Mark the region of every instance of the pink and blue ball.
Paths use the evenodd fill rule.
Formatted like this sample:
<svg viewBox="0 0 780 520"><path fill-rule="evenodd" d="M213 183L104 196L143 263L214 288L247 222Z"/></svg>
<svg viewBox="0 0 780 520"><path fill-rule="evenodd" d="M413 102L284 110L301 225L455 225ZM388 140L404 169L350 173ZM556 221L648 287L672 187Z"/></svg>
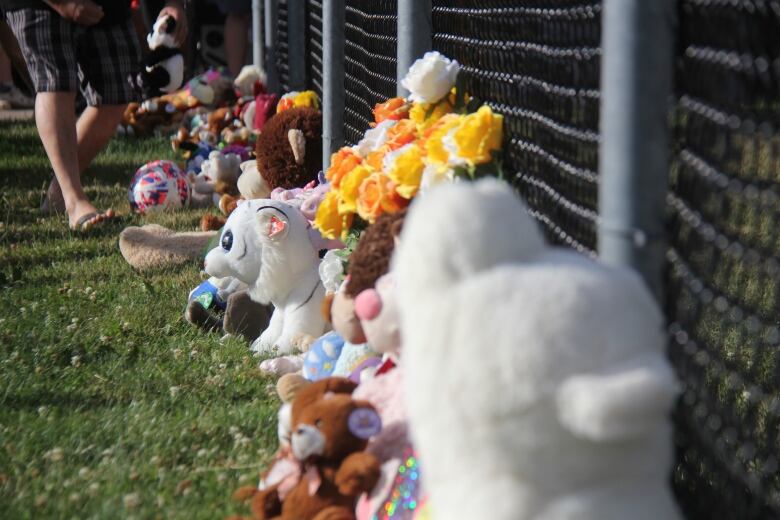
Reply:
<svg viewBox="0 0 780 520"><path fill-rule="evenodd" d="M185 207L190 203L190 186L186 175L174 162L165 160L157 160L145 164L137 170L131 182L128 194L131 209L142 214L152 211Z"/></svg>

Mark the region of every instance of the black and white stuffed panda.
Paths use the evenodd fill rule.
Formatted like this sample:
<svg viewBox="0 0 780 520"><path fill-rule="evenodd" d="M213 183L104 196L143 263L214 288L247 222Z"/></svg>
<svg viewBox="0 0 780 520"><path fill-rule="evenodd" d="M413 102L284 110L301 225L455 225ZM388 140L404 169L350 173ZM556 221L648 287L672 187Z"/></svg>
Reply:
<svg viewBox="0 0 780 520"><path fill-rule="evenodd" d="M158 19L155 23L152 31L147 37L147 41L150 51L141 64L141 70L128 78L134 89L142 95L143 99L147 99L176 91L180 88L183 82L184 63L182 53L175 43L173 36L176 26L176 20L170 16L165 16Z"/></svg>

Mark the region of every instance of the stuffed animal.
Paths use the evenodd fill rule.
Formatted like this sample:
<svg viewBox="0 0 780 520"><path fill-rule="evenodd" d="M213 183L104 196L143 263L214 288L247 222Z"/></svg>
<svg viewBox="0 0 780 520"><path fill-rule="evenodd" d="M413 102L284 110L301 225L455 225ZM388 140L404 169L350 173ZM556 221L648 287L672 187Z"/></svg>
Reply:
<svg viewBox="0 0 780 520"><path fill-rule="evenodd" d="M144 59L139 72L134 76L129 76L128 80L135 90L145 99L159 96L163 93L171 93L179 89L183 83L184 63L182 52L176 46L173 36L177 22L172 16L165 15L155 22L152 32L147 36L147 41L150 51Z"/></svg>
<svg viewBox="0 0 780 520"><path fill-rule="evenodd" d="M352 399L350 395L355 384L340 378L328 378L300 389L294 400L290 412L290 449L294 457L304 467L296 486L287 486L285 496L280 496L281 481L253 492L251 506L254 519L300 520L353 519L355 502L359 494L373 488L379 476L379 461L372 455L363 451L369 438L381 431L381 421L375 410L369 403Z"/></svg>
<svg viewBox="0 0 780 520"><path fill-rule="evenodd" d="M233 80L225 68L211 69L191 79L187 85L187 89L192 96L197 99L200 104L212 107L220 106L234 102L236 98L233 86Z"/></svg>
<svg viewBox="0 0 780 520"><path fill-rule="evenodd" d="M190 292L184 316L187 321L207 331L223 332L230 335L243 337L250 342L254 341L268 325L271 313L271 309L250 299L246 290L245 284L233 278L222 278L210 277Z"/></svg>
<svg viewBox="0 0 780 520"><path fill-rule="evenodd" d="M251 346L254 352L268 353L278 349L279 353L286 354L292 350L294 336L303 333L318 337L327 330L319 309L325 292L318 274L319 257L310 237L308 220L294 207L285 203L267 199L243 201L230 215L221 234L220 245L209 252L205 261L205 269L210 275L219 277L232 276L248 284L251 298L263 304L272 303L275 308L269 326Z"/></svg>
<svg viewBox="0 0 780 520"><path fill-rule="evenodd" d="M120 233L119 246L121 253L127 262L134 268L140 271L176 266L188 263L193 263L201 261L208 244L217 236L216 232L175 232L156 224L148 224L141 227L129 226Z"/></svg>
<svg viewBox="0 0 780 520"><path fill-rule="evenodd" d="M277 114L268 120L256 143L257 170L269 187L269 191L278 188L291 189L304 186L318 178L318 174L322 169L322 113L310 108L293 108Z"/></svg>
<svg viewBox="0 0 780 520"><path fill-rule="evenodd" d="M418 480L420 469L416 458L409 452L413 451L408 432L408 416L403 394L404 369L396 366L401 360L401 336L395 283L391 272L377 279L374 288L363 290L355 300L355 310L369 343L385 358L384 364L375 372L374 377L364 379L353 393L353 398L369 401L376 408L382 420L383 430L370 440L367 451L376 455L382 463L382 476L371 493L361 497L357 510L357 520L371 520L387 504L395 503L393 507L395 513L387 518L408 518L423 496L421 487L414 482L403 478L403 473L415 471L417 475L414 480Z"/></svg>
<svg viewBox="0 0 780 520"><path fill-rule="evenodd" d="M244 65L233 83L235 88L239 93L241 97L253 96L258 86L258 85L264 89L264 85L266 82L266 73L261 69L254 65Z"/></svg>
<svg viewBox="0 0 780 520"><path fill-rule="evenodd" d="M263 130L266 123L275 113L278 99L278 95L262 92L255 96L253 100L245 104L242 108L240 115L242 121L246 128L254 132L259 132Z"/></svg>
<svg viewBox="0 0 780 520"><path fill-rule="evenodd" d="M240 167L241 161L239 156L231 153L227 154L215 150L209 153L208 159L202 162L200 174L194 177L193 189L201 193L207 193L211 190L214 205L219 207L222 196L227 195L235 196L239 193L237 187L237 180L240 174Z"/></svg>
<svg viewBox="0 0 780 520"><path fill-rule="evenodd" d="M423 481L429 493L433 518L550 519L599 520L681 518L669 488L673 452L669 414L678 389L674 374L664 354L663 316L645 285L633 271L606 266L577 253L548 246L529 213L508 184L494 180L438 186L414 203L403 229L394 264L403 337L404 387L413 440L424 466Z"/></svg>

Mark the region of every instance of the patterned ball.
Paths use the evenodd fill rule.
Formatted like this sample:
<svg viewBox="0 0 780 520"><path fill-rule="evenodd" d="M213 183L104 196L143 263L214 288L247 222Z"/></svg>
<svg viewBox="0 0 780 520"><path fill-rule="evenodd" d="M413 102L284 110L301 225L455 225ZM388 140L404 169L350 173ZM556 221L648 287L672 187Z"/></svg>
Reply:
<svg viewBox="0 0 780 520"><path fill-rule="evenodd" d="M190 199L190 186L186 175L175 163L165 160L158 160L147 163L137 170L131 182L128 194L130 205L133 210L142 214L151 211L166 209L173 209L188 206Z"/></svg>

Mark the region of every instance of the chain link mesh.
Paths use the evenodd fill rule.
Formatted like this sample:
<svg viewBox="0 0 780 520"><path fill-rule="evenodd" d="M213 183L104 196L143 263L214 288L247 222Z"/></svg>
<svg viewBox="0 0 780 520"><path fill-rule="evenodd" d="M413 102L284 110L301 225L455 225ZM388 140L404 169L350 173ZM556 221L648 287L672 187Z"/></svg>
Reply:
<svg viewBox="0 0 780 520"><path fill-rule="evenodd" d="M679 458L673 479L680 504L689 518L716 519L780 518L780 478L778 474L778 428L780 424L780 359L777 352L780 341L780 236L777 231L780 188L780 38L780 1L686 0L680 3L676 112L674 122L674 150L668 198L669 251L666 288L671 357L683 383L683 394L676 413L676 440Z"/></svg>
<svg viewBox="0 0 780 520"><path fill-rule="evenodd" d="M278 0L277 9L276 48L276 61L279 84L281 93L289 92L289 56L288 33L288 15L287 0Z"/></svg>
<svg viewBox="0 0 780 520"><path fill-rule="evenodd" d="M322 100L323 70L323 41L322 0L307 0L306 7L307 24L306 25L307 34L306 43L306 80L307 88L315 91Z"/></svg>
<svg viewBox="0 0 780 520"><path fill-rule="evenodd" d="M354 144L359 141L373 120L372 112L375 104L396 96L397 40L397 2L393 0L346 0L345 5L345 99L344 130L346 144Z"/></svg>
<svg viewBox="0 0 780 520"><path fill-rule="evenodd" d="M467 92L505 117L505 173L529 204L533 216L539 220L551 241L567 245L587 254L595 255L598 180L600 25L601 4L597 1L553 0L529 0L521 6L511 0L433 0L433 48L461 63Z"/></svg>

